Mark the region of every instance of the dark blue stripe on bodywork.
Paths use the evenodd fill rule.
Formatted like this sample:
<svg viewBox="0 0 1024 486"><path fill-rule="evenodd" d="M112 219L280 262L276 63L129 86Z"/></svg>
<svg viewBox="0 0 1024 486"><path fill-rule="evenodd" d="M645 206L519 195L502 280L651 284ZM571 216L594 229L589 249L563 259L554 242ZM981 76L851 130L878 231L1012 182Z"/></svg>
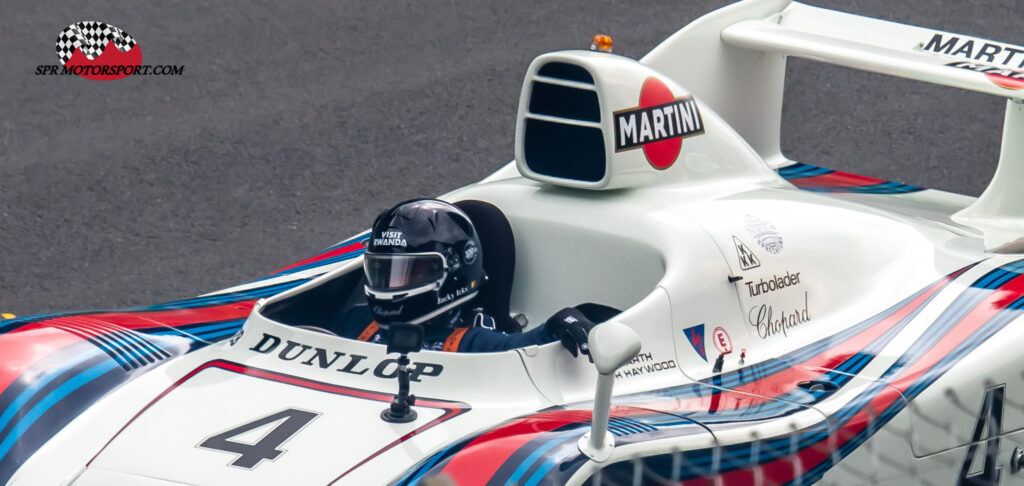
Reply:
<svg viewBox="0 0 1024 486"><path fill-rule="evenodd" d="M925 190L924 188L892 181L886 181L880 183L855 186L838 185L834 186L810 187L797 187L802 190L811 192L832 193L852 193L888 195L914 193ZM834 170L797 162L793 164L777 169L777 173L786 180L793 181L810 177L832 174L838 172Z"/></svg>

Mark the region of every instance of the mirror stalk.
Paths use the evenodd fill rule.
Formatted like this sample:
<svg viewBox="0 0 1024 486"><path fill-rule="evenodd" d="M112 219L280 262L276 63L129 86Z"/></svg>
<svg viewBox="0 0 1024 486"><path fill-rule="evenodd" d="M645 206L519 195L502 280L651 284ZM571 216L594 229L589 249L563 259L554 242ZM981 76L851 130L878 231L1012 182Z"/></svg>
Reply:
<svg viewBox="0 0 1024 486"><path fill-rule="evenodd" d="M614 436L608 433L612 392L614 383L614 374L616 370L634 358L641 350L641 341L639 335L629 327L617 322L606 322L595 327L588 338L591 356L599 374L596 386L592 417L591 431L583 435L577 443L581 452L595 462L604 462L611 457L614 446Z"/></svg>

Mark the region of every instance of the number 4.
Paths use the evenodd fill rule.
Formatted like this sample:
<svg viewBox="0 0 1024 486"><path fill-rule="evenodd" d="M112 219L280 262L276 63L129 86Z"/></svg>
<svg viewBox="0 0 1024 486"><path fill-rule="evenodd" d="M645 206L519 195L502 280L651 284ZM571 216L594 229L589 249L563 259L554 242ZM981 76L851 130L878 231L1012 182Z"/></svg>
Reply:
<svg viewBox="0 0 1024 486"><path fill-rule="evenodd" d="M227 452L239 455L230 465L248 469L252 469L264 460L274 460L284 452L278 448L319 415L318 413L294 409L287 409L233 428L205 439L198 447ZM230 439L256 429L267 427L276 423L275 427L253 443L234 441Z"/></svg>
<svg viewBox="0 0 1024 486"><path fill-rule="evenodd" d="M998 454L1004 397L1005 385L1000 385L987 390L977 420L973 433L972 438L957 481L958 486L989 486L998 484L1000 477L1001 468L996 466L996 459ZM972 463L974 462L978 447L984 438L985 448L982 471L969 475ZM983 432L987 432L983 438Z"/></svg>

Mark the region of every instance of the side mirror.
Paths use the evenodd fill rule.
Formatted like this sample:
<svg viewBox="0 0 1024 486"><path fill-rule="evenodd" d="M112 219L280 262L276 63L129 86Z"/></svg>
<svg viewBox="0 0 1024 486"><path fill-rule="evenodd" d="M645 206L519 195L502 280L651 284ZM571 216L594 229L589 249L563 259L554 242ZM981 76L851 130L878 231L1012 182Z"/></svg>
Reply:
<svg viewBox="0 0 1024 486"><path fill-rule="evenodd" d="M641 339L635 331L624 324L610 321L598 325L591 330L588 338L590 353L599 374L594 399L591 431L580 438L578 445L581 452L596 462L602 462L610 458L614 444L614 437L607 433L610 410L610 405L615 371L635 357L641 349Z"/></svg>

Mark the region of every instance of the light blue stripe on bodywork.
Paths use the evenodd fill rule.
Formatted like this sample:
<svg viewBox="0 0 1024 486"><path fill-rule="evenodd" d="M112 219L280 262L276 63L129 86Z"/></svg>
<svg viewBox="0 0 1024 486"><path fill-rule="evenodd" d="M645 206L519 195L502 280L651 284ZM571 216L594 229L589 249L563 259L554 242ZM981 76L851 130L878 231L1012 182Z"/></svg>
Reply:
<svg viewBox="0 0 1024 486"><path fill-rule="evenodd" d="M23 416L17 424L0 444L0 458L3 458L24 432L51 407L69 394L107 372L119 368L118 364L112 360L104 360L104 361L80 373L54 390Z"/></svg>

